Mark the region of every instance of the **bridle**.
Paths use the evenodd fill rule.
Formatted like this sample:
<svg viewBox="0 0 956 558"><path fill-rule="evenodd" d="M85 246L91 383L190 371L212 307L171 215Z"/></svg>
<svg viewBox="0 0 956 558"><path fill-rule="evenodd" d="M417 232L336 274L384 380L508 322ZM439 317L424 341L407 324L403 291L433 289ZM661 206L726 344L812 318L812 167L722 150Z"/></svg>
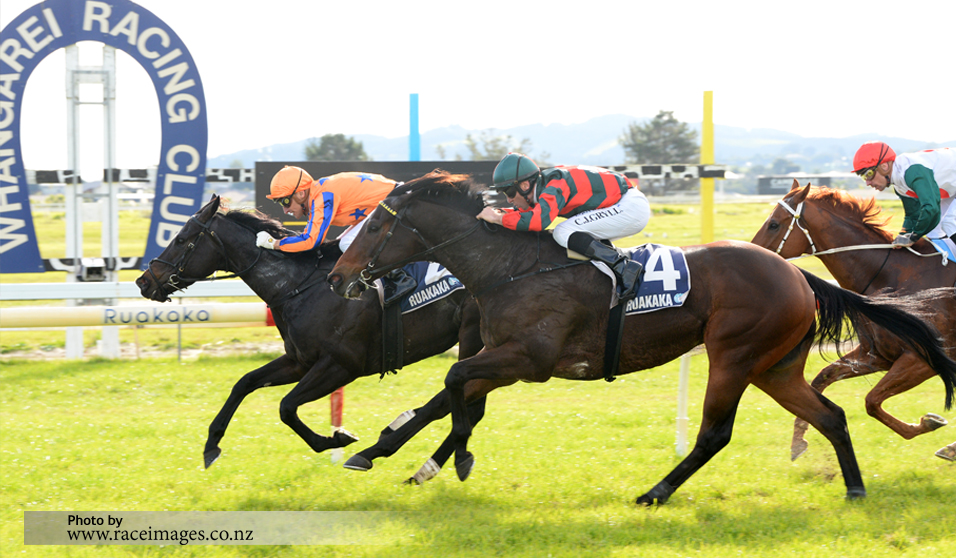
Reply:
<svg viewBox="0 0 956 558"><path fill-rule="evenodd" d="M430 247L428 242L414 226L404 221L407 205L397 212L386 204L384 200L378 203L382 209L392 215L394 218L384 238L373 254L371 259L359 275L359 282L367 288L374 288L372 274L374 272L381 274L400 268L409 263L423 260L425 256L459 241L465 238L477 230L485 221L477 220L474 226L462 233L450 239ZM377 262L380 257L398 225L414 233L426 249L398 262L376 269Z"/></svg>
<svg viewBox="0 0 956 558"><path fill-rule="evenodd" d="M882 271L885 266L894 247L892 244L879 244L839 247L818 252L808 229L799 223L804 205L804 200L797 204L796 208L792 208L781 198L776 203L784 208L792 217L788 228L776 250L777 255L781 253L788 238L795 226L802 231L810 245L810 253L788 258L787 262L810 256L818 256L850 251L873 249L884 249L888 250L884 260L879 268L864 288L860 292L865 292ZM923 254L915 250L910 246L906 246L907 250L920 257L932 257L938 254ZM943 266L947 265L948 259L947 254L941 253Z"/></svg>
<svg viewBox="0 0 956 558"><path fill-rule="evenodd" d="M210 281L240 277L251 269L259 262L263 249L259 248L255 260L244 270L229 275L214 277L182 277L190 257L202 239L207 235L215 241L221 255L230 269L234 267L226 251L224 244L215 231L210 228L216 213L214 213L207 223L203 223L193 215L187 222L194 222L202 229L196 238L188 243L185 249L177 262L169 262L158 257L151 260L147 267L147 271L152 279L169 301L169 294L184 288L181 283L186 282L192 283L202 281ZM161 283L151 267L154 262L161 263L171 267L179 273L173 272L165 283Z"/></svg>

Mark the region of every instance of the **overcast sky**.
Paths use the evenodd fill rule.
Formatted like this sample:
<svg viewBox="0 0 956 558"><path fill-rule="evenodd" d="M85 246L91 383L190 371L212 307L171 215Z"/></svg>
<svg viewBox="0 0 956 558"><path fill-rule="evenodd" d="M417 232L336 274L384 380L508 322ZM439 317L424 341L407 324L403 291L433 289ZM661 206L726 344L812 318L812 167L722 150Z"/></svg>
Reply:
<svg viewBox="0 0 956 558"><path fill-rule="evenodd" d="M801 2L665 1L507 2L263 0L143 0L136 2L166 22L187 45L201 75L208 109L209 157L332 133L407 136L409 93L420 94L420 131L452 125L473 129L503 129L526 124L576 123L609 113L648 117L669 109L682 121L701 122L704 90L714 90L714 119L717 124L783 130L806 136L841 137L862 134L878 134L937 142L956 140L956 92L953 85L955 0L858 2L809 0ZM66 168L64 58L62 49L43 60L27 83L21 129L25 164L30 169ZM137 168L155 165L159 150L159 108L147 73L126 54L118 50L118 167ZM101 116L90 106L82 116L84 178L90 165L102 167ZM1 0L0 28L37 1ZM83 57L101 52L98 47L81 51Z"/></svg>

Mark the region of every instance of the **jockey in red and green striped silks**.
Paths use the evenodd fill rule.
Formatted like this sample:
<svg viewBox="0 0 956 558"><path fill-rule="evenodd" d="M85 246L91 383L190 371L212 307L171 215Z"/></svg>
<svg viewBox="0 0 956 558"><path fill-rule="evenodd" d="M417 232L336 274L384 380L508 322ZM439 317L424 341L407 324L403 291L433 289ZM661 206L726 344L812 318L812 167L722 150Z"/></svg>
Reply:
<svg viewBox="0 0 956 558"><path fill-rule="evenodd" d="M642 267L617 249L602 244L600 240L612 240L640 233L648 223L651 213L647 199L625 176L603 168L584 166L560 166L541 169L528 157L519 153L509 153L500 161L493 174L493 189L503 192L515 209L483 208L477 218L517 231L544 231L560 216L566 219L555 226L552 232L554 240L561 246L586 257L606 263L619 278L619 297L624 301L635 295Z"/></svg>
<svg viewBox="0 0 956 558"><path fill-rule="evenodd" d="M567 247L568 236L577 231L587 232L598 239L612 240L636 234L644 229L650 217L650 206L643 194L623 175L603 168L586 166L557 166L540 170L533 176L504 187L496 180L495 188L504 192L508 200L515 208L496 211L486 207L479 218L519 231L541 231L547 229L559 216L567 219L554 228L553 235L560 246ZM522 164L528 166L521 171L533 172L528 158L519 154L508 154L523 157ZM507 156L499 165L510 166Z"/></svg>

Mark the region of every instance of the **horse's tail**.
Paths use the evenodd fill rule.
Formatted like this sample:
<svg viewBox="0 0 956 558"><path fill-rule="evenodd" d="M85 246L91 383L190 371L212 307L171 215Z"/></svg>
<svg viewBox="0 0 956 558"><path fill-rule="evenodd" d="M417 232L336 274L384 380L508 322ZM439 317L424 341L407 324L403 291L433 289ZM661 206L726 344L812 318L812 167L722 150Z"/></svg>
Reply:
<svg viewBox="0 0 956 558"><path fill-rule="evenodd" d="M904 297L895 297L877 301L832 285L808 272L800 269L816 296L818 309L818 323L817 340L821 342L833 342L838 346L845 341L843 333L844 322L848 320L858 335L865 335L866 325L861 319L865 319L893 334L915 349L918 353L942 379L945 389L945 409L950 410L956 396L956 363L945 354L937 331L909 312L911 307L915 312L917 305Z"/></svg>

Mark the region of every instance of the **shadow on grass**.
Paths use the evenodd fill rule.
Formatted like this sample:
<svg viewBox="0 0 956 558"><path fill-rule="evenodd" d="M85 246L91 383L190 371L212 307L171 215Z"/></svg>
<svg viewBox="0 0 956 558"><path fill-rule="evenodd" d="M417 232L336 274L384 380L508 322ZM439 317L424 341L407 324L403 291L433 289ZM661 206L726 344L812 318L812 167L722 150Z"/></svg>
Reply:
<svg viewBox="0 0 956 558"><path fill-rule="evenodd" d="M761 505L752 499L687 501L679 499L679 491L665 507L640 508L633 504L632 494L618 506L605 500L583 510L579 500L575 509L548 508L516 509L498 495L467 494L450 487L440 487L410 510L408 501L370 498L340 505L335 502L321 502L307 511L399 511L403 528L431 545L456 547L456 555L468 555L472 547L475 555L508 554L520 549L534 556L534 549L559 554L583 553L589 556L613 556L623 547L647 545L668 547L675 551L694 551L713 546L783 547L828 543L845 538L861 539L899 549L918 541L922 544L952 538L951 530L942 525L956 497L956 484L939 485L932 477L909 473L897 477L871 480L868 484L870 496L864 500L797 504L793 507L776 503ZM237 510L289 510L268 496L238 502ZM907 534L902 540L898 535L901 530Z"/></svg>

